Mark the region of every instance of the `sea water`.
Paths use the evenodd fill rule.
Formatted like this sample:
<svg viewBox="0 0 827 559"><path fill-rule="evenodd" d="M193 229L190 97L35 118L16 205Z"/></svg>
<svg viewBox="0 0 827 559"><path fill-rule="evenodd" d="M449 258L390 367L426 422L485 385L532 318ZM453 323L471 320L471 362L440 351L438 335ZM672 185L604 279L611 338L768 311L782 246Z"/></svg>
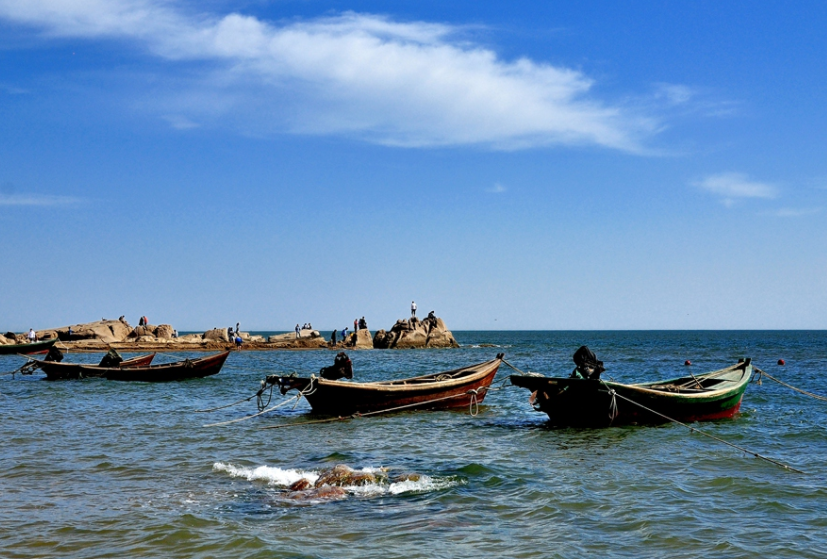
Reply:
<svg viewBox="0 0 827 559"><path fill-rule="evenodd" d="M258 417L222 426L203 426L257 413L256 400L210 413L195 413L253 395L266 374L297 372L306 376L333 362L333 351L234 351L218 376L171 384L123 383L94 379L46 383L41 375L0 377L0 557L346 558L567 557L827 557L827 403L800 395L769 380L749 385L737 418L693 425L708 433L806 472L796 474L676 425L598 429L552 429L528 403L528 392L508 384L509 367L503 366L477 415L468 410L411 412L269 430L260 428L315 419L306 402L290 403ZM500 352L519 370L567 376L574 366L570 358L580 345L589 345L606 365L604 377L628 383L685 375L687 359L696 373L725 367L744 357L774 376L806 390L827 395L827 332L667 332L455 332L460 350L351 351L356 381L404 378L488 360ZM333 498L292 497L286 486L303 477L311 480L337 463L365 472L388 472L386 481L350 488ZM0 356L0 372L14 370L25 361L16 356ZM100 355L70 354L67 360L97 361ZM156 362L203 354L158 355ZM392 481L401 473L419 474L408 481ZM287 400L276 392L270 405Z"/></svg>

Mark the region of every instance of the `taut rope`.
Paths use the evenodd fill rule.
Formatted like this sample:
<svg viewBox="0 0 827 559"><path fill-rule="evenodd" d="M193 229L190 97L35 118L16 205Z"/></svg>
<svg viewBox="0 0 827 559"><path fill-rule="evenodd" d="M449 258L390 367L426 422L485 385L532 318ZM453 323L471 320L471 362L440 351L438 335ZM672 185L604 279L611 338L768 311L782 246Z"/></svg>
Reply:
<svg viewBox="0 0 827 559"><path fill-rule="evenodd" d="M302 397L312 393L316 390L312 381L305 390L299 392L297 395L286 400L269 408L261 410L261 405L258 406L261 411L255 414L223 422L203 425L203 427L211 427L225 425L250 419L262 415L294 401L297 406ZM259 402L261 402L261 395L265 389L263 386L256 394L244 400L225 406L214 409L219 409L245 401L249 400L257 396L259 397ZM270 396L272 396L272 384ZM268 399L268 405L270 400Z"/></svg>
<svg viewBox="0 0 827 559"><path fill-rule="evenodd" d="M778 466L798 473L804 474L806 473L781 462L767 457L725 440L710 434L644 406L620 394L601 381L606 387L613 398L618 397L643 409L651 413L661 417L669 421L685 427L692 431L705 436L763 460Z"/></svg>
<svg viewBox="0 0 827 559"><path fill-rule="evenodd" d="M798 388L784 382L776 378L762 370L755 367L755 371L759 373L759 382L760 380L760 376L765 376L778 383L790 389L800 393L822 401L827 401L827 397L821 396Z"/></svg>
<svg viewBox="0 0 827 559"><path fill-rule="evenodd" d="M528 372L524 372L519 369L504 359L502 359L502 362L518 373L525 376L533 376L540 377L544 376L544 375L537 373Z"/></svg>
<svg viewBox="0 0 827 559"><path fill-rule="evenodd" d="M363 413L355 413L349 416L341 416L334 418L292 423L280 425L262 427L259 429L274 429L297 426L332 422L371 416L406 409L426 406L430 404L461 397L471 396L471 405L473 406L479 394L484 394L489 388L483 387L479 389L472 390L459 394L434 399L417 403L404 405L386 409Z"/></svg>

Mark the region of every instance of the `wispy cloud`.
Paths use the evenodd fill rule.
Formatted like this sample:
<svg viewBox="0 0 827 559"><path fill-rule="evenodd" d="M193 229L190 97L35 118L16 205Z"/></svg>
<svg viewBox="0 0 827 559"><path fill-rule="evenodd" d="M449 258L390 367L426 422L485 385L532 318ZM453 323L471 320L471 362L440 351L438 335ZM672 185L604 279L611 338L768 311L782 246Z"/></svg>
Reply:
<svg viewBox="0 0 827 559"><path fill-rule="evenodd" d="M485 190L488 192L491 193L503 193L507 191L506 187L499 183L496 183L491 187Z"/></svg>
<svg viewBox="0 0 827 559"><path fill-rule="evenodd" d="M29 93L29 91L23 88L16 86L4 83L0 83L0 91L4 92L10 95L23 95Z"/></svg>
<svg viewBox="0 0 827 559"><path fill-rule="evenodd" d="M167 120L172 127L179 130L186 130L195 128L199 127L199 124L182 115L164 115L163 119Z"/></svg>
<svg viewBox="0 0 827 559"><path fill-rule="evenodd" d="M505 61L489 48L469 42L461 27L429 22L401 22L382 16L348 13L336 17L277 24L234 13L226 15L194 14L178 1L157 0L0 0L0 19L41 30L45 36L123 40L172 63L201 64L202 80L175 100L161 114L175 113L180 123L202 122L206 118L223 119L266 131L346 135L386 145L418 147L474 144L504 149L551 145L594 145L631 152L644 152L643 143L661 128L656 118L634 109L598 99L591 92L594 81L580 71L523 58ZM663 89L671 102L680 102L692 93L678 85Z"/></svg>
<svg viewBox="0 0 827 559"><path fill-rule="evenodd" d="M732 206L737 199L752 198L772 199L777 197L778 193L777 187L771 184L759 182L752 180L745 174L741 173L730 172L711 175L700 180L692 181L690 184L719 196L725 205Z"/></svg>
<svg viewBox="0 0 827 559"><path fill-rule="evenodd" d="M680 105L689 102L695 95L695 91L688 86L679 84L658 83L656 85L655 96L656 99L665 99L669 104L676 105Z"/></svg>
<svg viewBox="0 0 827 559"><path fill-rule="evenodd" d="M72 205L80 203L81 199L73 197L52 195L36 194L4 194L0 193L0 206L57 206Z"/></svg>
<svg viewBox="0 0 827 559"><path fill-rule="evenodd" d="M820 206L815 208L781 208L768 214L776 217L787 218L795 218L818 214L823 210Z"/></svg>

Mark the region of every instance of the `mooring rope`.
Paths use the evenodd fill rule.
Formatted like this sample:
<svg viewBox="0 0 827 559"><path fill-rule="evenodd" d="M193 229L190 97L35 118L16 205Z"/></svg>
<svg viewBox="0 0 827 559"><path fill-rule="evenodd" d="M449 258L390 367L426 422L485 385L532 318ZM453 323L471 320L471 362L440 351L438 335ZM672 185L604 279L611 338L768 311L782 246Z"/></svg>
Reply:
<svg viewBox="0 0 827 559"><path fill-rule="evenodd" d="M339 416L335 418L299 422L280 425L260 427L260 429L276 429L297 426L314 424L327 423L377 415L405 409L427 406L427 405L438 402L456 398L470 396L474 399L476 395L488 391L487 387L482 387L474 391L473 389L463 393L439 398L422 402L404 405L386 409L362 413L358 412L348 416Z"/></svg>
<svg viewBox="0 0 827 559"><path fill-rule="evenodd" d="M295 404L294 409L298 404L302 397L315 392L314 382L311 382L304 390L300 391L297 395L271 407L263 410L259 407L259 412L255 414L223 422L204 425L201 427L211 427L225 425L250 419L267 413L291 402L295 399ZM265 388L263 386L257 393L247 399L248 400L261 395ZM272 395L272 387L275 385L271 385L271 397ZM230 406L221 406L225 408ZM214 408L218 410L222 408Z"/></svg>
<svg viewBox="0 0 827 559"><path fill-rule="evenodd" d="M501 361L518 373L525 376L543 377L544 375L538 373L526 372L522 371L504 359Z"/></svg>
<svg viewBox="0 0 827 559"><path fill-rule="evenodd" d="M26 363L25 363L15 370L6 372L0 373L0 376L9 375L13 376L18 373L25 375L31 375L39 367L33 358L27 355L20 354L27 359Z"/></svg>
<svg viewBox="0 0 827 559"><path fill-rule="evenodd" d="M612 389L602 381L601 382L609 391L613 397L618 397L647 411L663 418L669 421L685 427L692 431L705 436L758 458L766 461L775 465L798 473L805 474L804 472L781 462L765 456L715 436L658 412L638 403L631 399L626 397Z"/></svg>
<svg viewBox="0 0 827 559"><path fill-rule="evenodd" d="M754 367L755 371L759 373L759 384L760 382L760 376L765 376L778 383L790 389L800 393L822 401L827 401L827 397L826 397L803 390L786 383L776 378L762 370Z"/></svg>
<svg viewBox="0 0 827 559"><path fill-rule="evenodd" d="M203 425L202 427L212 427L225 425L247 420L262 415L280 407L287 404L292 402L295 398L297 401L303 396L300 392L299 394L271 407L261 411L255 414L227 421L210 424Z"/></svg>
<svg viewBox="0 0 827 559"><path fill-rule="evenodd" d="M194 413L202 413L211 412L223 409L237 405L241 403L246 402L251 400L260 394L260 391L250 396L232 403L208 409L201 409L193 410Z"/></svg>

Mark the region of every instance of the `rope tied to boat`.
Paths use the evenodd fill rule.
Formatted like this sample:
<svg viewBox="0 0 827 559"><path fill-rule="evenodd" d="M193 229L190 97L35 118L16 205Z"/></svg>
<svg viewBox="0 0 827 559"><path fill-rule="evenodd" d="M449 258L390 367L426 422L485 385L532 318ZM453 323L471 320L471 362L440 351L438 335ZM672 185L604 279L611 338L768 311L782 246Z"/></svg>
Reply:
<svg viewBox="0 0 827 559"><path fill-rule="evenodd" d="M800 389L780 380L760 369L754 366L754 370L758 373L758 378L757 382L760 386L761 382L761 377L765 376L781 385L786 387L792 390L821 401L827 401L827 397L822 396L817 394Z"/></svg>
<svg viewBox="0 0 827 559"><path fill-rule="evenodd" d="M466 393L471 395L469 406L469 413L472 417L476 417L479 412L479 402L477 396L479 391L475 389L471 389Z"/></svg>
<svg viewBox="0 0 827 559"><path fill-rule="evenodd" d="M502 359L502 362L515 371L520 374L526 376L539 377L543 377L545 376L539 373L530 372L525 372L519 369L513 365L505 359Z"/></svg>
<svg viewBox="0 0 827 559"><path fill-rule="evenodd" d="M608 416L609 418L610 424L616 419L619 414L619 410L618 408L616 399L617 393L614 389L609 387L605 383L601 381L601 383L608 388L609 393L611 397L609 408L609 412Z"/></svg>
<svg viewBox="0 0 827 559"><path fill-rule="evenodd" d="M298 422L279 425L260 427L260 429L277 429L296 426L334 422L360 418L383 414L406 409L426 407L430 404L456 398L471 396L472 402L479 395L489 391L485 386L478 389L472 389L462 393L434 399L427 401L404 405L391 408L361 413L357 412L347 416L338 416L334 418ZM479 402L476 403L478 413ZM472 417L477 415L472 413Z"/></svg>
<svg viewBox="0 0 827 559"><path fill-rule="evenodd" d="M28 361L18 368L12 371L2 373L2 375L12 375L13 379L17 373L24 375L30 375L34 373L34 371L38 369L39 365L29 356L25 356Z"/></svg>
<svg viewBox="0 0 827 559"><path fill-rule="evenodd" d="M695 432L712 439L739 450L745 453L783 468L797 473L806 474L804 472L774 459L767 457L741 446L735 444L679 421L639 403L615 391L616 396L646 411L669 421L687 428L692 432ZM612 390L601 380L600 382L608 389Z"/></svg>
<svg viewBox="0 0 827 559"><path fill-rule="evenodd" d="M313 393L309 391L313 384L312 382L305 390L299 392L294 396L289 398L278 404L266 409L261 409L258 413L243 417L223 422L203 425L202 427L209 427L220 426L247 420L264 414L295 401L294 410L302 397ZM256 396L260 396L263 392L265 388L263 386L257 393L245 400L239 401L238 403L249 400ZM221 409L235 404L236 403L220 407L215 409Z"/></svg>

